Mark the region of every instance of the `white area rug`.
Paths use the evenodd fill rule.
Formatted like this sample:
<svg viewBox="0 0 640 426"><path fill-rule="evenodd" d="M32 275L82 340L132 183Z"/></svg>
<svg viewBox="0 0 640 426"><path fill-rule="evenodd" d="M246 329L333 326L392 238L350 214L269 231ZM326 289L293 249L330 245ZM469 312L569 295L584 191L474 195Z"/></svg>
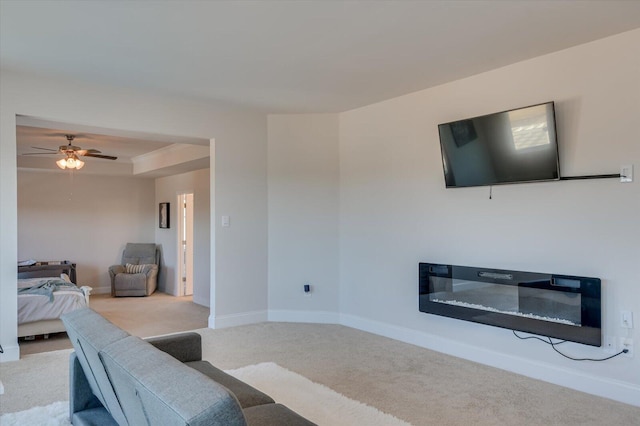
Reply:
<svg viewBox="0 0 640 426"><path fill-rule="evenodd" d="M409 424L363 403L348 398L325 386L315 383L304 377L279 366L274 363L261 363L226 372L271 396L277 402L281 403L321 426L351 426L355 425L404 426L410 426Z"/></svg>
<svg viewBox="0 0 640 426"><path fill-rule="evenodd" d="M322 385L313 382L304 377L279 366L274 363L261 363L226 372L266 393L279 402L321 426L350 426L357 425L380 426L410 426L409 424L363 403L348 398ZM70 425L68 418L68 401L61 401L42 407L35 407L21 412L4 414L0 418L0 425L5 426L66 426Z"/></svg>

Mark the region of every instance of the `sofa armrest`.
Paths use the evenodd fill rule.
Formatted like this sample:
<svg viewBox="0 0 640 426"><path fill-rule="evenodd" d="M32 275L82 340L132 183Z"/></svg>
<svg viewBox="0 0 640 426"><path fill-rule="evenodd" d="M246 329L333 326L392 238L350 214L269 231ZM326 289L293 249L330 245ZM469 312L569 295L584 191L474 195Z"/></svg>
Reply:
<svg viewBox="0 0 640 426"><path fill-rule="evenodd" d="M201 337L199 334L192 332L187 332L173 335L144 339L149 343L158 349L172 356L183 363L202 360L202 350Z"/></svg>
<svg viewBox="0 0 640 426"><path fill-rule="evenodd" d="M93 393L84 371L74 351L70 356L69 365L69 412L71 417L75 413L94 408L103 407L101 403Z"/></svg>

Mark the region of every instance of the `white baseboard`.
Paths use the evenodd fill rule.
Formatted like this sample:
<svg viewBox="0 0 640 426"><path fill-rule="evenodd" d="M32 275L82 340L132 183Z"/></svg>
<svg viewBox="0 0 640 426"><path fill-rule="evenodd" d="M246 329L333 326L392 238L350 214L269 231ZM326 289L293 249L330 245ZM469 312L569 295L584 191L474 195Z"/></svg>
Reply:
<svg viewBox="0 0 640 426"><path fill-rule="evenodd" d="M340 324L340 315L334 312L324 311L304 311L282 310L269 310L268 315L268 321L275 322L287 322L310 323L333 324Z"/></svg>
<svg viewBox="0 0 640 426"><path fill-rule="evenodd" d="M11 346L7 346L3 345L3 351L5 352L0 354L0 363L12 361L16 361L20 359L20 352L19 347L16 340L16 344Z"/></svg>
<svg viewBox="0 0 640 426"><path fill-rule="evenodd" d="M210 306L210 301L208 297L206 298L197 298L194 296L192 300L193 300L193 303L209 308Z"/></svg>
<svg viewBox="0 0 640 426"><path fill-rule="evenodd" d="M208 319L208 327L214 329L231 327L263 322L268 322L268 312L266 311L258 311L227 315L217 316L210 315Z"/></svg>
<svg viewBox="0 0 640 426"><path fill-rule="evenodd" d="M96 294L110 294L111 292L111 287L107 286L108 287L92 287L91 295Z"/></svg>
<svg viewBox="0 0 640 426"><path fill-rule="evenodd" d="M640 386L629 383L595 376L549 364L505 354L470 345L457 341L430 334L350 315L340 315L340 324L346 326L397 340L432 350L494 367L583 392L611 399L635 406L640 406Z"/></svg>

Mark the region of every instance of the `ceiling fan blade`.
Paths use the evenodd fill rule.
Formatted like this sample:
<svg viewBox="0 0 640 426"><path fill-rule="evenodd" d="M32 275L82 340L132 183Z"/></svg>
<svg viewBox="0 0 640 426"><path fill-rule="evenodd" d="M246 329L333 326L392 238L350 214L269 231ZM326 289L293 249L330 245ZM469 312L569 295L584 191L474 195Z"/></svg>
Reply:
<svg viewBox="0 0 640 426"><path fill-rule="evenodd" d="M33 146L31 148L35 149L51 151L58 152L58 150L47 148L45 148Z"/></svg>
<svg viewBox="0 0 640 426"><path fill-rule="evenodd" d="M56 152L52 152L34 153L24 153L20 155L56 155L58 154L57 150Z"/></svg>
<svg viewBox="0 0 640 426"><path fill-rule="evenodd" d="M88 157L92 157L104 159L113 160L115 160L119 157L105 155L88 153L83 156Z"/></svg>
<svg viewBox="0 0 640 426"><path fill-rule="evenodd" d="M76 154L81 156L85 156L89 154L97 154L101 153L101 151L94 149L83 149L76 151Z"/></svg>

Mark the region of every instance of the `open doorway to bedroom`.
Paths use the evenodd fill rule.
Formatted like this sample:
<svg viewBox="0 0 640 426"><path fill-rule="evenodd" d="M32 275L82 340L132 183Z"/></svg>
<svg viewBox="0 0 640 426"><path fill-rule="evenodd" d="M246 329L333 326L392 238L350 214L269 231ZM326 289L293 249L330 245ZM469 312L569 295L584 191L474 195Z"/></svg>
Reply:
<svg viewBox="0 0 640 426"><path fill-rule="evenodd" d="M206 228L198 229L191 269L195 269L200 283L188 289L191 296L177 297L173 287L160 282L158 291L149 297L130 298L126 297L112 298L110 294L111 285L108 267L120 263L123 249L127 242L156 243L163 250L160 277L173 276L181 268L175 253L177 241L177 223L165 234L157 225L159 193L170 191L172 195L166 200L174 204L176 195L195 187L195 196L203 200L202 207L208 210L197 212L198 216L209 218L209 140L138 133L48 121L29 117L16 116L18 213L18 260L33 259L37 261L69 261L75 263L78 286L92 286L90 306L131 333L142 337L207 327L209 314L210 263L208 259L212 239L207 220ZM62 170L56 164L67 133L76 135L73 145L83 150L100 151L118 160L80 156L86 164L81 170ZM48 338L37 337L39 349L23 349L33 341L20 341L22 354L60 349L60 344L53 344L54 334ZM23 155L33 151L43 153L38 155Z"/></svg>

